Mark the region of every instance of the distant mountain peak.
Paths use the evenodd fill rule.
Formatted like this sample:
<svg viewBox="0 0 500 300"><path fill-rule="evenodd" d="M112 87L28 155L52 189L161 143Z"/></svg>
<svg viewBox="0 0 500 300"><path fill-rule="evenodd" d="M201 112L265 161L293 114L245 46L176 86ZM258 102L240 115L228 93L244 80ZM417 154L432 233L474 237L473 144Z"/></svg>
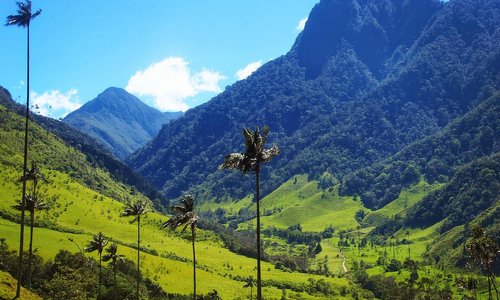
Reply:
<svg viewBox="0 0 500 300"><path fill-rule="evenodd" d="M119 158L123 159L155 136L164 124L182 115L182 113L163 113L145 104L139 99L122 88L110 87L105 90L94 99L86 103L79 109L66 116L63 121L82 131L87 133L101 141Z"/></svg>

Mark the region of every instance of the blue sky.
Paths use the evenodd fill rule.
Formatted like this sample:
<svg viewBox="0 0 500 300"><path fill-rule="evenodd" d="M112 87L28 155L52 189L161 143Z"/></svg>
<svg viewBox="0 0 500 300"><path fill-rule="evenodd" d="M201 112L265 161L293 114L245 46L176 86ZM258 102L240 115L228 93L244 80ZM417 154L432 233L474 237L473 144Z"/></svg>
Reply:
<svg viewBox="0 0 500 300"><path fill-rule="evenodd" d="M164 111L186 110L207 101L227 86L246 76L261 65L287 52L300 31L299 23L303 22L318 0L263 0L245 1L223 0L212 1L176 0L92 0L78 1L56 0L33 0L33 10L41 8L43 13L31 23L31 93L33 103L38 104L40 113L58 118L93 98L110 86L125 88L150 105ZM25 102L26 60L26 29L1 26L0 31L0 67L0 85L8 89L17 102ZM1 0L0 13L5 24L6 16L17 12L15 0Z"/></svg>

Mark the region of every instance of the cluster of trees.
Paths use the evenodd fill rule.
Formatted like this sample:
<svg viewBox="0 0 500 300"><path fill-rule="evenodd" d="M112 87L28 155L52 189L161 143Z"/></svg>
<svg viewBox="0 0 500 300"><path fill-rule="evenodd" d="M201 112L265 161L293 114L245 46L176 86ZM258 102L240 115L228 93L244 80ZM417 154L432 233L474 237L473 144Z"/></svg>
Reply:
<svg viewBox="0 0 500 300"><path fill-rule="evenodd" d="M118 248L115 243L104 250L103 260L108 262L107 266L102 267L100 285L96 285L99 275L99 262L90 256L86 256L84 252L72 253L66 250L60 250L55 256L53 260L45 261L35 253L33 257L33 280L31 289L43 298L58 300L77 299L89 299L96 298L105 300L118 299L134 299L136 294L135 282L138 275L135 263L117 253ZM144 277L140 285L140 295L149 299L192 299L191 296L165 292L156 282ZM0 267L13 275L17 273L17 253L9 249L5 239L0 239ZM205 295L198 295L198 299L218 299L209 294ZM26 272L28 267L26 264L22 266Z"/></svg>

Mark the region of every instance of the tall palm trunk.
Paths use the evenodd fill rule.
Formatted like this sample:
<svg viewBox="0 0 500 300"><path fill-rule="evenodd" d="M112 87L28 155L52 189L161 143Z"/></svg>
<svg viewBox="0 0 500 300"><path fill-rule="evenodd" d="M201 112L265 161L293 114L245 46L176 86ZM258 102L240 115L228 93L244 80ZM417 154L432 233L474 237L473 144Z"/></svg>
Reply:
<svg viewBox="0 0 500 300"><path fill-rule="evenodd" d="M35 211L37 198L36 194L37 184L37 180L35 177L33 184L33 202L34 200L32 211L30 211L30 240L29 245L28 264L27 285L28 289L31 288L32 272L33 247L33 243L34 223Z"/></svg>
<svg viewBox="0 0 500 300"><path fill-rule="evenodd" d="M102 254L103 253L99 252L99 266L98 283L98 295L97 299L100 299L101 291L101 280L102 264Z"/></svg>
<svg viewBox="0 0 500 300"><path fill-rule="evenodd" d="M22 278L23 274L23 261L24 239L24 232L25 210L24 208L26 204L26 178L28 155L28 142L29 120L29 102L30 74L30 32L29 22L27 28L27 87L25 125L24 153L23 172L22 195L22 203L23 209L21 210L20 231L19 257L18 262L18 273L16 293L16 298L20 298L20 294Z"/></svg>
<svg viewBox="0 0 500 300"><path fill-rule="evenodd" d="M261 255L260 226L260 175L260 165L258 162L255 169L256 179L256 215L257 219L256 232L257 256L257 299L260 300L262 299L261 280Z"/></svg>
<svg viewBox="0 0 500 300"><path fill-rule="evenodd" d="M194 224L191 225L192 235L192 244L193 262L193 299L196 300L196 262L195 243L195 228Z"/></svg>
<svg viewBox="0 0 500 300"><path fill-rule="evenodd" d="M140 288L140 213L138 216L137 222L138 220L138 241L137 260L137 292L136 290L137 295L137 299L139 300L140 298L139 292Z"/></svg>
<svg viewBox="0 0 500 300"><path fill-rule="evenodd" d="M116 274L117 270L117 263L116 258L113 258L112 264L113 268L113 299L117 299L117 288L116 286L117 278Z"/></svg>

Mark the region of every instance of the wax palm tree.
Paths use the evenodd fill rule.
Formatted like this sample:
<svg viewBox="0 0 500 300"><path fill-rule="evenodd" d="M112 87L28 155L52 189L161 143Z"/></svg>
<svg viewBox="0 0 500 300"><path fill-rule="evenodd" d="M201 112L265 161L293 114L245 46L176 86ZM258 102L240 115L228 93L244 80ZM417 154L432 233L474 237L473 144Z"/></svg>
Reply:
<svg viewBox="0 0 500 300"><path fill-rule="evenodd" d="M276 145L274 145L269 149L264 148L269 132L269 127L264 126L263 131L264 135L262 137L258 128L254 131L245 127L243 133L246 149L244 153L232 153L226 156L223 164L219 166L219 170L230 169L234 169L242 171L244 173L251 172L255 172L256 184L255 190L256 213L257 223L256 227L257 247L257 299L262 300L261 267L260 217L260 168L262 163L267 163L274 157L278 155L280 151Z"/></svg>
<svg viewBox="0 0 500 300"><path fill-rule="evenodd" d="M116 281L117 269L118 261L123 261L124 259L124 255L121 255L117 253L118 245L114 242L111 246L106 249L107 255L106 253L103 257L103 261L107 262L111 261L110 265L111 264L113 271L113 278L114 294L114 298L117 299L117 279Z"/></svg>
<svg viewBox="0 0 500 300"><path fill-rule="evenodd" d="M409 239L410 233L410 232L408 229L405 234L406 235L406 239L408 246L408 259L411 259L411 244Z"/></svg>
<svg viewBox="0 0 500 300"><path fill-rule="evenodd" d="M253 276L249 276L245 281L245 285L244 283L243 287L246 288L250 287L250 300L254 299L253 298L253 287L255 286L255 282Z"/></svg>
<svg viewBox="0 0 500 300"><path fill-rule="evenodd" d="M24 152L23 173L23 177L25 177L27 171L28 149L29 112L29 101L30 79L30 22L41 13L41 9L32 14L31 4L31 0L27 0L24 2L17 2L18 9L17 11L18 15L9 15L7 18L6 26L10 26L15 25L27 28L27 78L26 105L25 128ZM20 297L20 293L22 277L23 254L24 240L24 227L25 211L21 209L20 232L19 259L18 264L18 273L16 295L15 299ZM24 179L23 183L21 203L22 201L24 204L26 193L26 182Z"/></svg>
<svg viewBox="0 0 500 300"><path fill-rule="evenodd" d="M485 235L485 230L477 224L471 231L472 238L466 244L466 248L469 253L469 258L473 264L476 264L480 271L487 277L488 287L488 300L493 299L492 287L495 291L496 299L500 299L498 290L496 284L496 279L495 270L496 262L500 249L497 241L489 236Z"/></svg>
<svg viewBox="0 0 500 300"><path fill-rule="evenodd" d="M197 221L197 217L194 209L195 203L193 195L187 194L182 197L180 205L175 205L170 208L175 214L166 222L162 225L162 229L166 227L174 230L183 225L182 233L186 230L188 226L191 228L192 245L193 263L193 299L196 299L196 264L195 241Z"/></svg>
<svg viewBox="0 0 500 300"><path fill-rule="evenodd" d="M97 299L101 298L100 297L101 291L101 285L102 257L102 253L109 241L109 239L105 237L102 233L103 232L99 232L98 234L93 236L93 238L85 249L86 252L92 252L97 251L99 255L99 264L98 285L98 295Z"/></svg>
<svg viewBox="0 0 500 300"><path fill-rule="evenodd" d="M28 266L27 287L30 288L31 286L31 275L32 263L34 222L34 218L35 210L39 210L48 209L48 205L42 201L39 203L37 191L37 188L39 181L46 181L45 177L42 174L37 166L36 162L32 162L32 166L18 181L27 184L27 181L33 181L33 190L31 195L25 195L24 201L21 201L16 205L12 207L20 211L23 216L26 210L30 212L30 239L28 259ZM24 237L24 231L23 234Z"/></svg>
<svg viewBox="0 0 500 300"><path fill-rule="evenodd" d="M127 204L125 211L121 212L121 217L134 216L134 219L130 223L137 221L137 251L137 288L136 292L137 294L137 299L139 299L140 283L140 223L141 215L145 214L149 211L146 200L139 200L136 202L131 204Z"/></svg>
<svg viewBox="0 0 500 300"><path fill-rule="evenodd" d="M16 205L12 207L20 211L25 210L30 212L30 237L28 257L28 266L27 283L27 287L30 288L31 286L32 267L33 247L34 225L35 211L44 210L50 209L48 203L44 202L40 199L38 199L38 196L34 196L27 194L24 205L21 201Z"/></svg>

